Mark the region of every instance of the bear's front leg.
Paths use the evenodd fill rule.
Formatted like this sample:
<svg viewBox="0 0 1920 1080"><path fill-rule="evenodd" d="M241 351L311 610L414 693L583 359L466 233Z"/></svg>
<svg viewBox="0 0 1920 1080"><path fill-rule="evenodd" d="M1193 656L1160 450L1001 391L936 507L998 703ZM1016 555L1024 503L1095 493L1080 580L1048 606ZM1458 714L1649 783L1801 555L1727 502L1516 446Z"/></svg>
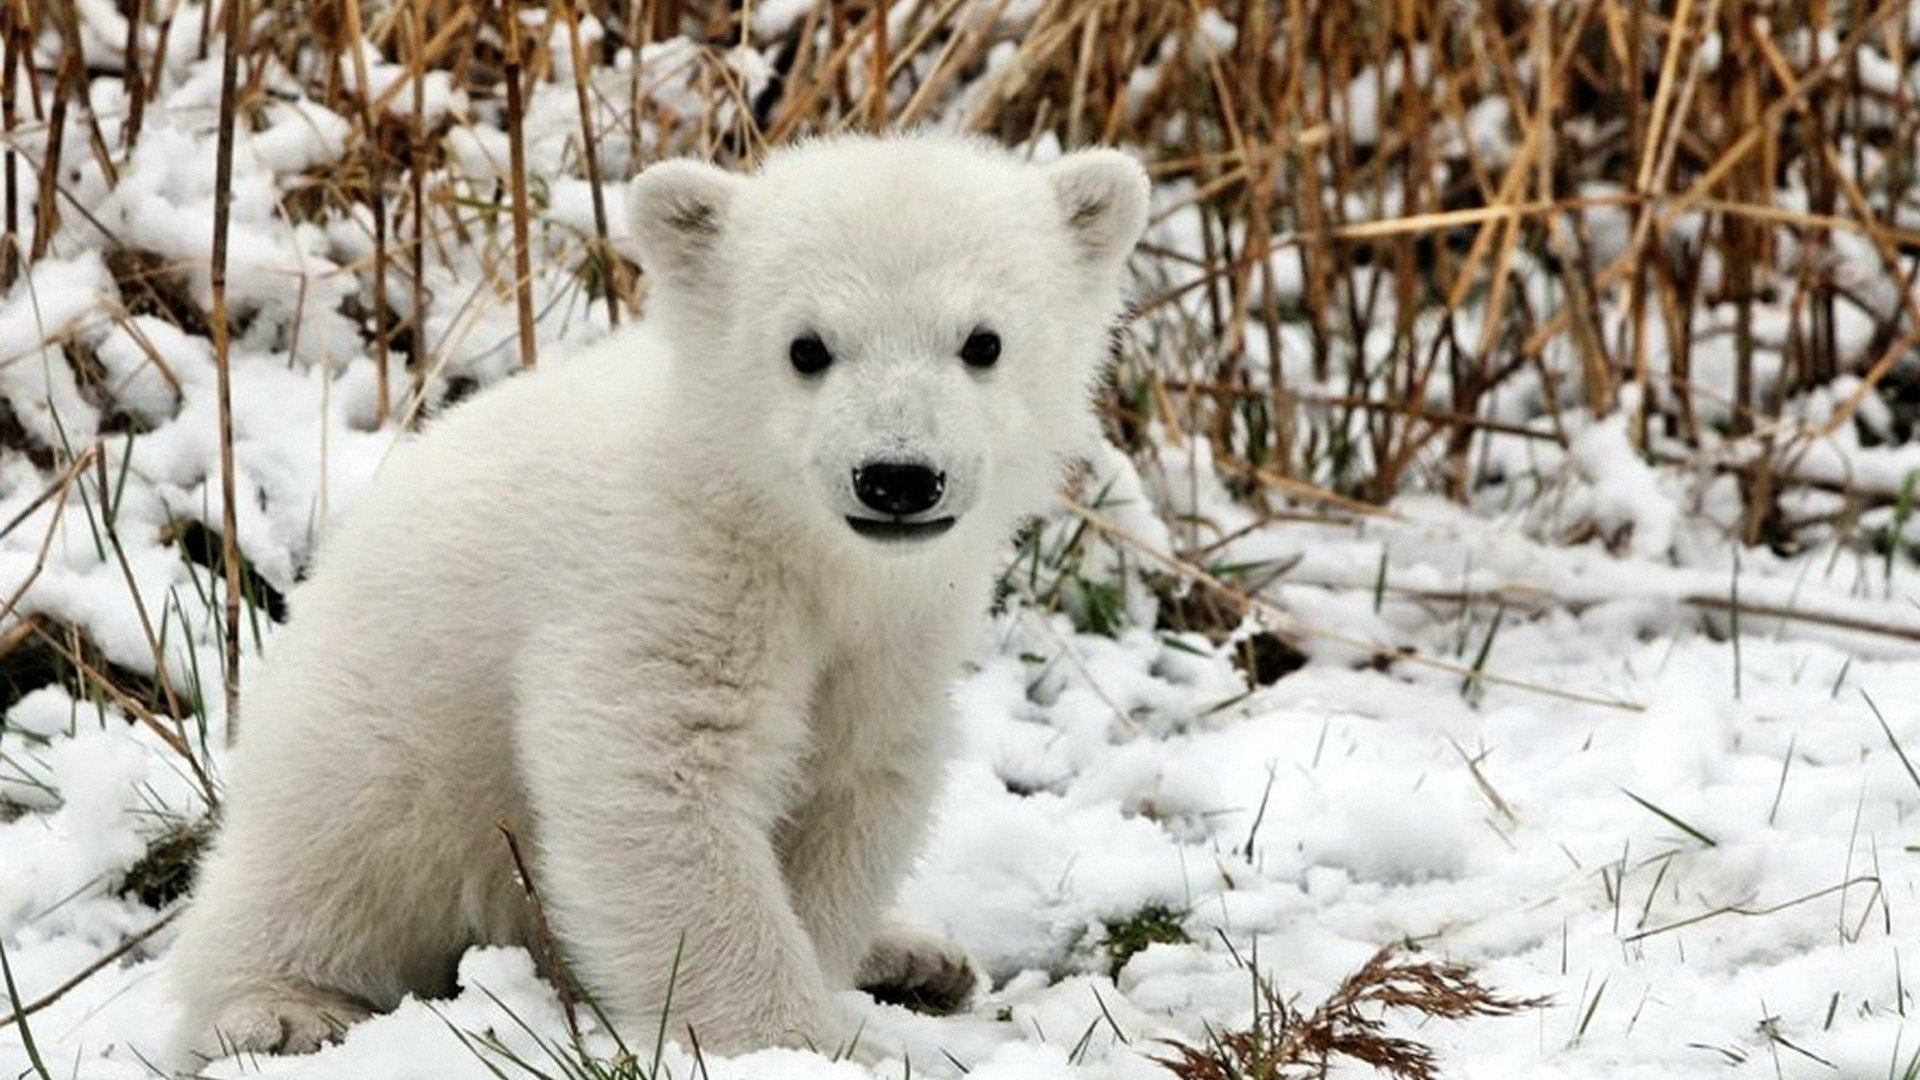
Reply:
<svg viewBox="0 0 1920 1080"><path fill-rule="evenodd" d="M885 922L883 917L922 840L934 783L896 766L859 773L811 799L785 830L784 852L790 888L802 922L811 933L828 982L835 987L859 986L883 1001L908 1004L927 1012L950 1013L965 1007L979 981L977 972L960 948L939 938Z"/></svg>
<svg viewBox="0 0 1920 1080"><path fill-rule="evenodd" d="M944 761L949 712L939 672L930 672L922 686L874 685L843 669L824 681L816 703L815 790L782 830L781 850L795 907L812 936L826 979L833 987L861 986L882 999L916 1003L936 1012L954 1011L966 1003L977 977L961 950L938 939L888 926L882 918L924 840Z"/></svg>
<svg viewBox="0 0 1920 1080"><path fill-rule="evenodd" d="M698 671L649 662L638 691L592 697L550 683L541 691L541 708L522 717L518 737L535 824L537 882L563 954L585 989L628 1034L654 1030L671 995L670 1032L683 1037L689 1027L704 1047L725 1053L772 1045L831 1047L848 1035L830 1022L830 993L810 938L791 904L771 838L798 747L797 720L771 714L737 688L678 677Z"/></svg>

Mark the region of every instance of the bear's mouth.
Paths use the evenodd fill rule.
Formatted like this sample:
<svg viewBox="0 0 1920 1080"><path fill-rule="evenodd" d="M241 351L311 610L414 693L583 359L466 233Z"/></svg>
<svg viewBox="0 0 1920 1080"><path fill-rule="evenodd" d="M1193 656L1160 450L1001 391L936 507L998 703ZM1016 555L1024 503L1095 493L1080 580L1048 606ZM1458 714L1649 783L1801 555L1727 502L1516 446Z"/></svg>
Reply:
<svg viewBox="0 0 1920 1080"><path fill-rule="evenodd" d="M945 533L956 523L956 518L950 516L931 520L913 521L848 516L846 520L851 528L861 536L881 542L892 543L930 539Z"/></svg>

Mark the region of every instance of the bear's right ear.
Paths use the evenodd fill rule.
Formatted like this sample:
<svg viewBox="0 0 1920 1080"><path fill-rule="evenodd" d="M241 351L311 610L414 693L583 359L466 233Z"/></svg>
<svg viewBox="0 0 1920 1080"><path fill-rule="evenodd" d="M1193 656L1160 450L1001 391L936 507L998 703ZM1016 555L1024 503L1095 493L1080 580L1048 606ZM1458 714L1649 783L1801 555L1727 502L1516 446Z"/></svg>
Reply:
<svg viewBox="0 0 1920 1080"><path fill-rule="evenodd" d="M1096 265L1118 265L1138 242L1147 225L1150 185L1146 170L1132 157L1114 149L1089 149L1070 153L1045 168L1054 196L1082 258Z"/></svg>
<svg viewBox="0 0 1920 1080"><path fill-rule="evenodd" d="M692 159L671 159L648 167L630 184L628 199L629 223L645 270L671 282L685 284L697 280L712 257L728 215L729 207L745 181L715 166Z"/></svg>

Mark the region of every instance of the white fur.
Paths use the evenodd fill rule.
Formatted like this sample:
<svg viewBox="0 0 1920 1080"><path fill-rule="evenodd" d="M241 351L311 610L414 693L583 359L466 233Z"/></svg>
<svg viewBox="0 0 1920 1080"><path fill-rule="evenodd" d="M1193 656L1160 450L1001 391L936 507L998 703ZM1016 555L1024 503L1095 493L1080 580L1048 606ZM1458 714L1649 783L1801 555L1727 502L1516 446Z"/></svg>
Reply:
<svg viewBox="0 0 1920 1080"><path fill-rule="evenodd" d="M581 357L487 391L401 450L326 550L245 705L223 825L171 961L197 1049L307 1050L366 1012L449 990L457 958L470 944L529 942L529 914L497 823L509 822L526 848L561 950L587 989L622 1025L652 1029L681 949L672 1023L716 1050L840 1040L828 999L863 973L952 989L953 950L877 929L923 832L949 724L945 689L988 598L994 552L1017 518L1038 511L1095 431L1090 399L1118 303L1119 266L1145 223L1146 181L1137 164L1104 150L1036 167L981 143L913 137L829 140L778 153L748 178L683 161L657 165L635 182L631 208L650 280L650 318ZM905 454L945 470L955 527L934 539L885 543L855 534L849 474L860 462ZM834 366L810 379L790 367L788 342L808 331L830 344ZM956 357L963 339L984 324L1006 342L995 368L971 370Z"/></svg>

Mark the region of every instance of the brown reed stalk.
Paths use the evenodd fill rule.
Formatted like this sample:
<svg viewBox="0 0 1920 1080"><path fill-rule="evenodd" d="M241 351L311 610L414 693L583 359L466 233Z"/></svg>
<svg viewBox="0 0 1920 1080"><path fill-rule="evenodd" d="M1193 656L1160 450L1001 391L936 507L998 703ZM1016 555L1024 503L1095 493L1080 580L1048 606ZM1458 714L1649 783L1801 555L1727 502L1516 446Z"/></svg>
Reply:
<svg viewBox="0 0 1920 1080"><path fill-rule="evenodd" d="M609 228L599 162L598 145L588 84L587 58L580 38L576 0L557 0L566 24L577 103L581 124L583 157L590 191L596 234L593 252L605 297L610 326L617 328L620 324L619 300L623 290L609 238ZM744 41L750 12L743 12L741 33Z"/></svg>
<svg viewBox="0 0 1920 1080"><path fill-rule="evenodd" d="M143 125L147 93L147 84L141 73L141 53L140 30L145 18L147 0L130 0L129 9L126 13L127 31L123 48L123 81L129 101L128 112L121 137L126 156L130 159Z"/></svg>
<svg viewBox="0 0 1920 1080"><path fill-rule="evenodd" d="M46 148L40 170L35 232L28 261L36 261L45 254L59 225L59 185L69 101L75 93L84 94L84 61L77 51L70 47L62 53L54 86L54 95L48 123ZM26 67L32 72L34 66L29 62ZM30 32L28 28L23 28L22 33Z"/></svg>
<svg viewBox="0 0 1920 1080"><path fill-rule="evenodd" d="M522 367L530 370L536 363L529 227L529 206L524 141L523 65L524 59L519 22L517 0L501 0L501 10L504 47L503 74L510 159L510 186L519 354Z"/></svg>
<svg viewBox="0 0 1920 1080"><path fill-rule="evenodd" d="M149 76L142 81L143 98L156 98L161 90L166 67L165 59L176 12L183 0L165 0L166 5L159 17L153 55L156 60L151 66Z"/></svg>
<svg viewBox="0 0 1920 1080"><path fill-rule="evenodd" d="M247 0L226 0L215 168L214 226L210 261L211 319L217 377L220 477L222 496L222 560L224 573L223 680L229 745L237 738L239 728L241 573L237 518L238 498L235 471L231 365L231 321L228 308L227 283L229 229L239 60L246 48Z"/></svg>
<svg viewBox="0 0 1920 1080"><path fill-rule="evenodd" d="M376 367L376 390L375 423L385 425L390 405L389 374L390 309L387 292L387 253L388 223L385 176L385 156L380 135L379 115L369 81L360 0L340 0L344 16L346 45L351 51L358 96L362 104L360 115L362 129L360 147L368 174L369 193L366 201L370 210L374 228L373 272L374 356Z"/></svg>
<svg viewBox="0 0 1920 1080"><path fill-rule="evenodd" d="M15 148L18 117L15 97L23 6L18 0L0 0L0 128L4 128L4 140L0 142L0 160L4 160L4 250L0 250L0 290L10 287L19 269L22 257L19 229L18 154Z"/></svg>
<svg viewBox="0 0 1920 1080"><path fill-rule="evenodd" d="M890 0L875 0L869 18L873 25L871 63L865 112L870 130L879 131L886 129L889 109L889 26Z"/></svg>
<svg viewBox="0 0 1920 1080"><path fill-rule="evenodd" d="M412 237L410 244L412 325L411 330L411 397L416 403L424 397L424 383L431 356L426 329L427 299L425 277L427 204L425 182L428 165L425 146L425 88L427 69L422 40L421 8L426 0L416 0L401 8L412 86L412 97L408 135L408 171L410 184Z"/></svg>

